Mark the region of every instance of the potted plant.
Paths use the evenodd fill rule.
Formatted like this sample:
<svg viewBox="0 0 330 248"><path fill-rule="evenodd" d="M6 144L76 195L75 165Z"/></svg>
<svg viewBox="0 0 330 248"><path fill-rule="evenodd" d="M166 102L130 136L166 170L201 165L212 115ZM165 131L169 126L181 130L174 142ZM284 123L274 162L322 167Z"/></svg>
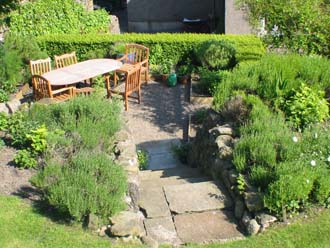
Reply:
<svg viewBox="0 0 330 248"><path fill-rule="evenodd" d="M165 82L166 82L173 67L172 61L168 60L169 61L166 61L159 65L159 72L161 75L162 81Z"/></svg>
<svg viewBox="0 0 330 248"><path fill-rule="evenodd" d="M190 65L180 65L177 69L177 75L179 83L184 84L188 83L188 82L190 79L190 75L192 71L192 69Z"/></svg>

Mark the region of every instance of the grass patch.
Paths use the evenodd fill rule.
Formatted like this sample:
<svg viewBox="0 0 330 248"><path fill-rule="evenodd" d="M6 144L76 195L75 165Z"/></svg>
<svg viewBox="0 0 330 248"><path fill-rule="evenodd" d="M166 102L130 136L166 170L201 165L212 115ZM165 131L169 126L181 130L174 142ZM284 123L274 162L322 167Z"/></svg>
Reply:
<svg viewBox="0 0 330 248"><path fill-rule="evenodd" d="M25 202L15 197L0 196L0 243L2 248L7 248L11 247L20 248L34 248L49 247L47 248L64 247L68 248L93 247L99 248L104 247L123 247L123 245L111 245L111 241L109 239L101 238L90 232L82 230L81 226L75 225L68 225L58 224L43 216L35 212L35 209Z"/></svg>

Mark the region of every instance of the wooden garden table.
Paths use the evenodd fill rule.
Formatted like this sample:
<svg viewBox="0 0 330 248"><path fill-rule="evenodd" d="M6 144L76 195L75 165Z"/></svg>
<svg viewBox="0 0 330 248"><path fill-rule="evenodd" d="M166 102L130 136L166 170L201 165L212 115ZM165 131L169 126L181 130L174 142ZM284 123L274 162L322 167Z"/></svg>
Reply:
<svg viewBox="0 0 330 248"><path fill-rule="evenodd" d="M90 79L100 75L104 75L121 67L122 63L119 61L112 59L92 59L81 62L65 67L53 70L48 72L41 75L48 80L52 86L62 86L76 84L82 81Z"/></svg>

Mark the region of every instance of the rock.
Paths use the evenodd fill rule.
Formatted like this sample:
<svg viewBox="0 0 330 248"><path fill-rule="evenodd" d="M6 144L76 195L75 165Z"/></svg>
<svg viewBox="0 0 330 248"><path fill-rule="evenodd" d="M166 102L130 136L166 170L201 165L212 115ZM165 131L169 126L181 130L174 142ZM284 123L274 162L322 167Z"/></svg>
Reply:
<svg viewBox="0 0 330 248"><path fill-rule="evenodd" d="M99 227L102 223L100 218L96 215L91 213L91 214L88 215L88 222L87 227L91 230L96 231L100 228Z"/></svg>
<svg viewBox="0 0 330 248"><path fill-rule="evenodd" d="M235 201L235 208L234 210L235 216L237 219L241 219L243 215L245 208L245 206L243 200L241 198L237 197Z"/></svg>
<svg viewBox="0 0 330 248"><path fill-rule="evenodd" d="M149 236L143 236L141 239L143 243L144 244L148 247L153 248L158 248L159 246L158 242L151 237Z"/></svg>
<svg viewBox="0 0 330 248"><path fill-rule="evenodd" d="M121 141L125 141L130 139L130 135L129 132L128 132L125 130L121 130L115 134L115 139L117 142Z"/></svg>
<svg viewBox="0 0 330 248"><path fill-rule="evenodd" d="M245 203L247 207L250 212L257 212L263 209L264 207L262 194L257 192L246 192L245 191L244 196Z"/></svg>
<svg viewBox="0 0 330 248"><path fill-rule="evenodd" d="M255 219L251 219L248 223L246 230L247 230L248 235L253 236L251 235L256 235L259 231L260 230L260 226Z"/></svg>
<svg viewBox="0 0 330 248"><path fill-rule="evenodd" d="M221 135L216 138L215 142L220 150L221 149L224 147L231 147L233 143L233 138L229 135Z"/></svg>
<svg viewBox="0 0 330 248"><path fill-rule="evenodd" d="M103 225L103 227L102 225L100 229L99 227L98 234L100 237L105 237L106 236L106 232L108 228L106 225Z"/></svg>
<svg viewBox="0 0 330 248"><path fill-rule="evenodd" d="M9 110L7 106L6 107L6 103L0 103L0 112L2 112L8 114L9 114Z"/></svg>
<svg viewBox="0 0 330 248"><path fill-rule="evenodd" d="M247 227L250 220L252 219L248 211L244 211L243 216L241 220L242 224L246 227Z"/></svg>
<svg viewBox="0 0 330 248"><path fill-rule="evenodd" d="M231 147L225 146L219 149L219 158L224 160L228 160L232 158L233 150Z"/></svg>
<svg viewBox="0 0 330 248"><path fill-rule="evenodd" d="M229 124L225 124L227 125L219 126L215 127L209 130L209 133L213 135L213 136L226 135L232 136L233 134L233 130L230 126Z"/></svg>
<svg viewBox="0 0 330 248"><path fill-rule="evenodd" d="M138 209L139 208L138 204L140 197L140 193L138 184L137 184L133 182L129 182L128 185L128 189L129 195L132 201L130 206L134 209Z"/></svg>
<svg viewBox="0 0 330 248"><path fill-rule="evenodd" d="M6 103L7 108L9 109L9 113L13 113L16 112L19 108L21 104L21 103L18 99L14 99Z"/></svg>
<svg viewBox="0 0 330 248"><path fill-rule="evenodd" d="M110 221L112 225L110 229L112 235L117 236L139 236L137 237L143 236L144 232L143 223L143 217L142 213L138 212L137 213L128 211L123 211L121 212L115 216L110 218Z"/></svg>
<svg viewBox="0 0 330 248"><path fill-rule="evenodd" d="M256 219L261 226L265 228L267 228L269 225L270 224L278 220L277 219L275 216L273 216L268 214L262 213L256 215Z"/></svg>
<svg viewBox="0 0 330 248"><path fill-rule="evenodd" d="M231 184L232 185L236 185L237 183L237 179L238 175L236 171L234 170L230 170L228 173L228 178Z"/></svg>

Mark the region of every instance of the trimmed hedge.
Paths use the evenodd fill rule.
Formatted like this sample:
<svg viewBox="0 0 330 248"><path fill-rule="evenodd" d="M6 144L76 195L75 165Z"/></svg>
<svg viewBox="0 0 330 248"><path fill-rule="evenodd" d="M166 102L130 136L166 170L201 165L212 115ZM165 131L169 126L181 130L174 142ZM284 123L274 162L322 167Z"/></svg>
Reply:
<svg viewBox="0 0 330 248"><path fill-rule="evenodd" d="M150 48L150 64L156 64L160 61L159 57L170 59L177 62L183 59L192 57L196 48L203 42L211 40L220 40L227 41L233 44L236 50L236 60L239 62L258 59L265 54L265 48L262 42L258 37L251 35L228 35L206 34L192 34L188 33L182 34L159 33L155 34L136 34L134 33L130 34L111 35L103 34L96 35L94 34L78 35L52 35L42 36L37 38L40 47L45 50L51 57L57 54L73 51L77 52L78 59L85 59L84 55L93 50L101 50L110 51L114 44L121 42L127 43L132 42L142 44Z"/></svg>

